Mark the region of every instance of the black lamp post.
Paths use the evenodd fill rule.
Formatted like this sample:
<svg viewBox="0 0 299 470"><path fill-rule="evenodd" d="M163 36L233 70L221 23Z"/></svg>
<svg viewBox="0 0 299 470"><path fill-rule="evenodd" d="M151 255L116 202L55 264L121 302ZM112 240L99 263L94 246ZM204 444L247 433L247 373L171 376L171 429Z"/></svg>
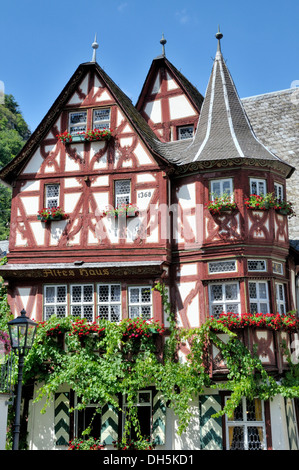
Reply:
<svg viewBox="0 0 299 470"><path fill-rule="evenodd" d="M27 317L26 316L26 311L22 309L21 315L8 323L11 345L15 353L19 355L18 374L18 380L16 401L15 421L13 435L13 450L18 450L19 445L20 423L21 397L22 397L22 383L24 360L25 355L32 347L36 331L37 323Z"/></svg>

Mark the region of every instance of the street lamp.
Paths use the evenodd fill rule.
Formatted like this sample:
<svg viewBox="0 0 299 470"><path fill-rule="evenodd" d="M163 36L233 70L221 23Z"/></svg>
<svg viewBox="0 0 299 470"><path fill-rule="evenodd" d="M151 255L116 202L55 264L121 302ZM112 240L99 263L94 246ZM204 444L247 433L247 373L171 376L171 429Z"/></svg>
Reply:
<svg viewBox="0 0 299 470"><path fill-rule="evenodd" d="M32 347L36 331L37 323L25 316L27 312L23 309L20 316L14 319L8 323L11 345L15 353L19 355L18 374L18 382L16 400L15 421L13 435L13 450L18 450L19 445L20 423L20 415L22 391L22 383L24 360L25 355Z"/></svg>

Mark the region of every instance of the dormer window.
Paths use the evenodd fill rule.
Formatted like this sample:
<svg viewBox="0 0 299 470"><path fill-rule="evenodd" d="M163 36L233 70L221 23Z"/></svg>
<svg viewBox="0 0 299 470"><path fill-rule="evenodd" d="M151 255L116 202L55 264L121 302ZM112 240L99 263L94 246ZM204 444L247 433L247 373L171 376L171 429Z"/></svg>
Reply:
<svg viewBox="0 0 299 470"><path fill-rule="evenodd" d="M87 128L87 111L80 111L76 112L71 112L69 115L69 130L70 134L75 135L79 133L86 132Z"/></svg>
<svg viewBox="0 0 299 470"><path fill-rule="evenodd" d="M178 136L178 140L182 140L190 138L192 138L194 133L194 127L192 126L179 126L177 130Z"/></svg>
<svg viewBox="0 0 299 470"><path fill-rule="evenodd" d="M58 207L59 205L59 195L60 185L58 184L49 184L45 186L45 207L49 208Z"/></svg>

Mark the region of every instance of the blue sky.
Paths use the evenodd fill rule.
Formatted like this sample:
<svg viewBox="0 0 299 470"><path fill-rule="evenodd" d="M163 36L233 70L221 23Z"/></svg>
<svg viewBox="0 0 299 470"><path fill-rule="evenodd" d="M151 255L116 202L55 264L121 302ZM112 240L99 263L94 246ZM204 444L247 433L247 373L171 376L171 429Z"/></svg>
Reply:
<svg viewBox="0 0 299 470"><path fill-rule="evenodd" d="M219 24L224 36L222 40L222 51L241 98L289 88L299 81L299 61L298 40L299 0L252 0L248 2L232 0L213 1L190 0L184 3L180 0L110 0L105 2L97 0L53 0L49 2L34 0L2 0L0 8L0 79L4 84L5 93L13 95L18 103L25 119L33 132L80 63L87 62L92 58L92 43L96 32L98 41L97 62L131 99L135 105L152 60L161 53L160 40L163 32L167 41L166 48L166 57L204 94L206 89L217 45L215 37Z"/></svg>

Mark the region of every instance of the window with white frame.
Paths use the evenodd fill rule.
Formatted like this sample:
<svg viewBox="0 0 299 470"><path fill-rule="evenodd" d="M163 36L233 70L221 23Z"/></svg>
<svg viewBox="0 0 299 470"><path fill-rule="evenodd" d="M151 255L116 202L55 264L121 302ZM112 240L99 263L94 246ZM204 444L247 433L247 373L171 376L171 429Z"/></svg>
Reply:
<svg viewBox="0 0 299 470"><path fill-rule="evenodd" d="M110 128L110 108L99 108L93 110L93 128L96 129L101 129L101 130Z"/></svg>
<svg viewBox="0 0 299 470"><path fill-rule="evenodd" d="M151 390L146 390L137 392L137 398L135 406L137 407L137 416L140 428L140 433L144 439L151 438L152 426L151 424L152 420L152 394ZM124 429L126 417L128 414L128 406L127 401L125 396L124 399L124 405L125 411L123 421L123 429ZM133 425L130 430L130 438L133 440L137 439L137 434L136 430Z"/></svg>
<svg viewBox="0 0 299 470"><path fill-rule="evenodd" d="M53 314L59 318L64 318L67 314L67 285L44 285L44 320L47 321Z"/></svg>
<svg viewBox="0 0 299 470"><path fill-rule="evenodd" d="M220 261L210 262L208 263L209 269L209 273L212 274L226 272L236 272L237 270L236 264L236 260L229 260L225 261Z"/></svg>
<svg viewBox="0 0 299 470"><path fill-rule="evenodd" d="M250 309L250 313L254 314L255 313L262 313L264 314L269 313L269 302L268 283L265 281L258 281L254 282L249 280L249 291Z"/></svg>
<svg viewBox="0 0 299 470"><path fill-rule="evenodd" d="M223 179L211 180L210 184L210 188L211 198L213 201L216 197L220 197L224 195L231 196L232 198L233 194L233 182L232 178L226 178L228 179Z"/></svg>
<svg viewBox="0 0 299 470"><path fill-rule="evenodd" d="M240 305L239 282L224 282L222 283L213 283L209 285L209 293L210 315L214 316L215 318L219 318L221 313L231 313L240 314Z"/></svg>
<svg viewBox="0 0 299 470"><path fill-rule="evenodd" d="M284 189L283 185L278 183L274 183L274 195L276 199L283 201L284 197Z"/></svg>
<svg viewBox="0 0 299 470"><path fill-rule="evenodd" d="M265 272L266 270L266 260L251 259L247 261L248 265L248 271L254 271Z"/></svg>
<svg viewBox="0 0 299 470"><path fill-rule="evenodd" d="M97 309L97 313L100 319L108 320L114 322L119 322L121 319L121 288L120 284L99 284L98 286Z"/></svg>
<svg viewBox="0 0 299 470"><path fill-rule="evenodd" d="M48 208L55 208L59 206L59 202L60 186L59 184L46 184L45 187L45 207Z"/></svg>
<svg viewBox="0 0 299 470"><path fill-rule="evenodd" d="M129 204L131 201L131 181L129 180L117 180L114 185L115 195L115 206L116 208L122 204Z"/></svg>
<svg viewBox="0 0 299 470"><path fill-rule="evenodd" d="M87 128L87 111L75 111L77 112L73 112L69 113L69 132L71 135L75 135L79 133L86 132Z"/></svg>
<svg viewBox="0 0 299 470"><path fill-rule="evenodd" d="M266 193L266 181L267 180L263 179L250 178L250 194L263 195L267 194Z"/></svg>
<svg viewBox="0 0 299 470"><path fill-rule="evenodd" d="M143 318L147 320L152 318L152 292L150 286L130 286L128 290L128 294L129 318L135 318L139 317Z"/></svg>
<svg viewBox="0 0 299 470"><path fill-rule="evenodd" d="M94 288L93 284L86 284L82 285L76 284L70 286L70 301L71 315L74 317L85 318L87 321L92 322L94 321Z"/></svg>
<svg viewBox="0 0 299 470"><path fill-rule="evenodd" d="M257 398L253 399L243 398L239 404L235 409L232 417L226 417L226 425L227 447L230 450L266 450L266 434L264 412L264 402Z"/></svg>
<svg viewBox="0 0 299 470"><path fill-rule="evenodd" d="M192 138L194 133L194 127L192 126L181 126L179 127L178 128L178 140L182 140L190 138Z"/></svg>
<svg viewBox="0 0 299 470"><path fill-rule="evenodd" d="M276 283L276 300L277 312L282 315L286 313L286 309L285 292L285 287L283 283Z"/></svg>

